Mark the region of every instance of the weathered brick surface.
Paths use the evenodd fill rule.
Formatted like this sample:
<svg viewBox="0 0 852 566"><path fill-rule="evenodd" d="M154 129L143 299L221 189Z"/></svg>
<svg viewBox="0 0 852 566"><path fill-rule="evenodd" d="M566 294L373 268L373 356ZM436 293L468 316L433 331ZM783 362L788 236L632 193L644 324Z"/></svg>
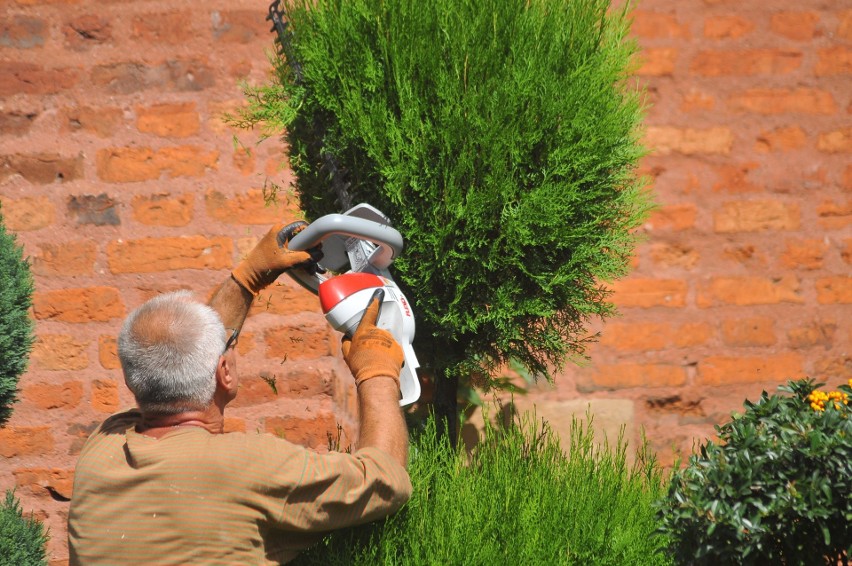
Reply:
<svg viewBox="0 0 852 566"><path fill-rule="evenodd" d="M590 329L601 334L586 367L567 366L552 386L537 384L519 408L535 405L561 430L588 405L609 431L624 423L633 441L644 428L662 463L673 463L672 445L686 454L747 397L753 398L789 378L811 376L834 387L852 376L852 278L852 182L849 80L852 73L852 9L835 2L758 4L731 0L649 0L637 6L632 33L641 47L636 63L639 82L650 102L643 138L649 151L639 170L649 178L658 206L639 230L643 239L631 259L632 273L618 282L603 281L621 315ZM205 300L273 223L292 220L298 214L282 144L274 138L256 146L257 134L239 131L222 119L246 103L237 83L261 84L270 71L265 52L273 47L264 4L249 0L148 2L12 0L0 23L0 212L31 260L36 289L32 311L37 337L12 421L0 431L0 490L18 485L26 510L49 520L51 564L67 562L65 521L72 469L86 437L108 413L133 403L121 376L115 341L124 315L145 300L165 291L188 289ZM340 336L325 325L315 297L285 277L256 299L237 347L237 371L243 380L237 400L226 415L226 430L269 431L323 450L340 421L347 445L357 437L355 388L339 352ZM282 186L272 207L261 187Z"/></svg>

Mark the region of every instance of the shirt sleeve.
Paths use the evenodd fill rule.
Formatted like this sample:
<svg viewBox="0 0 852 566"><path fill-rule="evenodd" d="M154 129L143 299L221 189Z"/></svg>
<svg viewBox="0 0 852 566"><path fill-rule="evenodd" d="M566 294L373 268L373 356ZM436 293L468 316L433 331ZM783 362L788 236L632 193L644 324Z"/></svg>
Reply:
<svg viewBox="0 0 852 566"><path fill-rule="evenodd" d="M369 522L394 513L410 498L412 488L408 474L391 456L376 448L364 448L352 454L334 452L322 454L307 450L303 452L304 461L299 480L287 496L279 526L284 529L314 532L331 530Z"/></svg>

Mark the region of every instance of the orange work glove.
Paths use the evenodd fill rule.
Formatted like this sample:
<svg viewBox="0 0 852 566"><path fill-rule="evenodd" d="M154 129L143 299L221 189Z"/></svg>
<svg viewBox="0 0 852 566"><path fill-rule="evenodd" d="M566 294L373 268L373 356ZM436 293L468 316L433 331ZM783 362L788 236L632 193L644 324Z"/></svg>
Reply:
<svg viewBox="0 0 852 566"><path fill-rule="evenodd" d="M272 283L286 270L296 266L313 266L322 257L318 247L305 251L292 251L288 249L289 240L308 225L304 220L287 224L278 224L272 227L269 231L237 266L232 272L233 278L246 289L255 295Z"/></svg>
<svg viewBox="0 0 852 566"><path fill-rule="evenodd" d="M380 289L374 293L358 327L352 337L344 337L342 344L343 356L358 385L371 378L382 376L393 377L399 384L399 377L404 358L402 349L394 339L389 331L375 327L384 295L384 291Z"/></svg>

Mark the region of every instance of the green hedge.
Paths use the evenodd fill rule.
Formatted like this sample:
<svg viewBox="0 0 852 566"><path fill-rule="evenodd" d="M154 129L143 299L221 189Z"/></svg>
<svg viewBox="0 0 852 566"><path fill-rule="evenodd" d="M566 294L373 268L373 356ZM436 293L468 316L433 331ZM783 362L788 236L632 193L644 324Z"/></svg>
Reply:
<svg viewBox="0 0 852 566"><path fill-rule="evenodd" d="M596 447L591 429L575 421L565 453L550 428L529 418L506 428L487 427L483 439L469 458L464 448L454 449L436 436L434 422L430 420L424 431L416 435L411 449L410 472L415 493L401 512L379 523L334 533L296 560L297 565L488 565L662 565L670 562L661 552L668 540L657 533L658 524L652 503L665 493L661 473L647 450L638 451L634 464L628 464L626 444L620 439L613 446Z"/></svg>
<svg viewBox="0 0 852 566"><path fill-rule="evenodd" d="M0 566L39 566L47 564L45 546L48 540L48 536L42 524L34 518L24 518L22 510L18 501L11 490L6 490L5 500L0 506Z"/></svg>

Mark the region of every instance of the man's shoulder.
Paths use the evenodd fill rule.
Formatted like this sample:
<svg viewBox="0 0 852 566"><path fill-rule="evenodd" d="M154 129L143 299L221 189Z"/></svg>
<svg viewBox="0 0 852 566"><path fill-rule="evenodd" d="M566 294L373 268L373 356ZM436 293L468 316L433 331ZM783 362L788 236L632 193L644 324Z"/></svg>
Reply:
<svg viewBox="0 0 852 566"><path fill-rule="evenodd" d="M114 414L107 418L96 430L96 434L121 434L131 427L135 427L141 420L141 413L138 408L132 408Z"/></svg>

